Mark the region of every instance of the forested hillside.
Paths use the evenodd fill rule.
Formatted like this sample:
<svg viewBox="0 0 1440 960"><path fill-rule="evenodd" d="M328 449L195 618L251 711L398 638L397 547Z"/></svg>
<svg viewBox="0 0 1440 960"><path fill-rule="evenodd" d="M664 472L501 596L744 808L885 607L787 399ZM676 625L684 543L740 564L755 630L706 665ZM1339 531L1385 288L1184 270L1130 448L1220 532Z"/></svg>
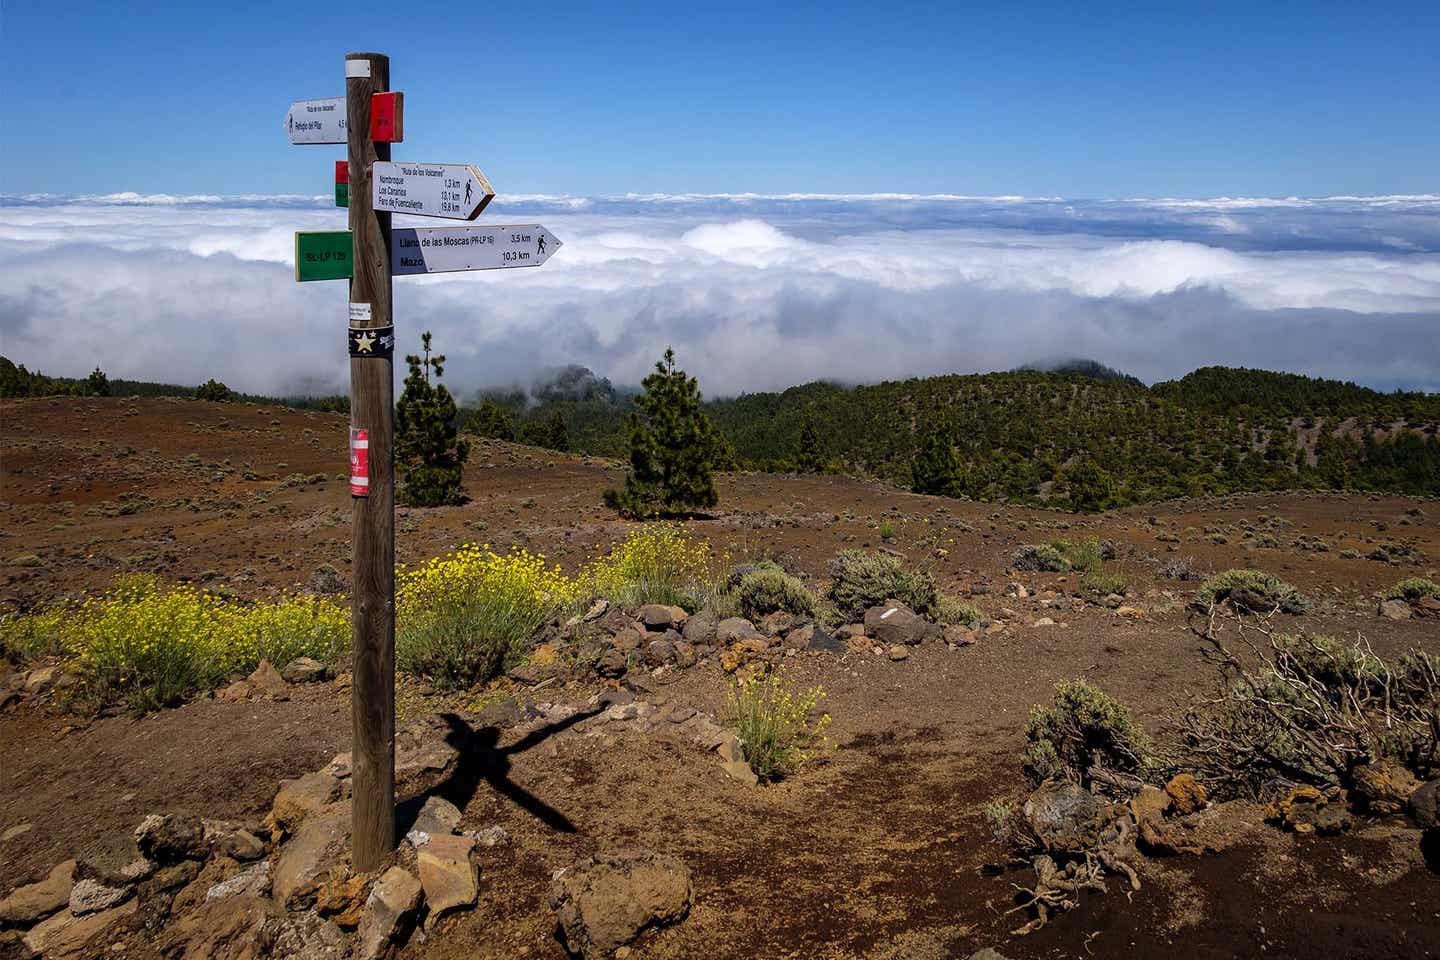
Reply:
<svg viewBox="0 0 1440 960"><path fill-rule="evenodd" d="M721 465L780 472L821 470L879 477L923 492L1040 504L1085 511L1192 495L1248 490L1353 489L1440 495L1440 394L1382 393L1350 383L1258 370L1210 367L1152 387L1091 361L1069 361L1062 372L1033 370L923 378L852 387L822 382L706 402L705 410L728 442L734 463ZM531 390L484 391L461 414L463 428L480 435L605 456L624 457L634 394L580 367L567 367ZM45 377L0 358L0 396L89 393L170 394L345 409L345 397L281 399L232 394L215 381L197 388L106 380L98 370L87 381Z"/></svg>
<svg viewBox="0 0 1440 960"><path fill-rule="evenodd" d="M1407 419L1414 425L1433 424L1440 420L1440 394L1397 391L1393 393L1382 393L1349 382L1313 378L1301 375L1242 368L1206 367L1195 370L1179 380L1156 383L1152 389L1153 394L1194 409L1251 417L1351 417L1383 423Z"/></svg>
<svg viewBox="0 0 1440 960"><path fill-rule="evenodd" d="M710 401L705 408L732 447L738 467L785 472L823 464L826 470L877 476L927 492L1045 504L1083 510L1209 493L1294 488L1384 490L1440 494L1440 396L1420 393L1382 393L1348 383L1263 371L1210 367L1153 388L1095 363L1102 378L1081 373L1033 371L945 376L849 387L819 381L785 390ZM517 391L486 396L488 417L471 419L479 433L534 440L546 434L539 426L564 422L570 449L607 456L623 456L629 397L614 395L536 401ZM495 430L496 415L502 413L508 426Z"/></svg>

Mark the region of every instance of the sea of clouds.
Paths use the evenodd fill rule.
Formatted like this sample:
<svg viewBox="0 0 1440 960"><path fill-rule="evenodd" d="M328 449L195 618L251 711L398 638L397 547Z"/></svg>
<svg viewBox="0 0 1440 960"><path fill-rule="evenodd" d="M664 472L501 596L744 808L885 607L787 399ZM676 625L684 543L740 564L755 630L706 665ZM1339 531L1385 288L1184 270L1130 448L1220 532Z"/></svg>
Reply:
<svg viewBox="0 0 1440 960"><path fill-rule="evenodd" d="M784 387L820 378L864 382L950 372L980 372L1075 356L1093 358L1152 382L1210 364L1242 365L1347 379L1378 387L1440 390L1440 196L1094 201L1012 197L892 195L635 195L619 197L507 196L490 204L485 223L543 223L565 244L544 267L396 279L394 304L400 351L414 351L426 329L449 360L445 377L462 396L479 386L527 383L547 369L578 362L619 383L637 383L668 344L711 397ZM212 376L252 393L343 392L348 378L344 333L348 303L344 282L294 282L294 231L345 228L345 215L326 197L266 196L0 196L0 353L46 373L80 376L99 364L110 376L196 384ZM397 216L396 227L444 224Z"/></svg>

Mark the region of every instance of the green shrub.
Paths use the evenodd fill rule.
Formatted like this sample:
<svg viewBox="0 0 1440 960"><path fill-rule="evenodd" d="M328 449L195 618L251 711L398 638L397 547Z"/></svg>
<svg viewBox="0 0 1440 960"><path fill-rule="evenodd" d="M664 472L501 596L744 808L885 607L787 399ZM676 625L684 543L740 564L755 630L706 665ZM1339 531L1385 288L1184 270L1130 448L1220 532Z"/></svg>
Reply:
<svg viewBox="0 0 1440 960"><path fill-rule="evenodd" d="M1327 635L1281 635L1276 640L1275 649L1277 658L1286 666L1305 678L1318 682L1321 687L1334 690L1355 685L1368 686L1375 682L1386 669L1385 663L1369 650L1351 642ZM1288 699L1282 685L1278 684L1269 691L1275 698ZM1333 705L1342 706L1338 696Z"/></svg>
<svg viewBox="0 0 1440 960"><path fill-rule="evenodd" d="M1269 645L1258 646L1252 659L1227 661L1229 678L1222 697L1200 699L1186 710L1178 723L1177 761L1213 785L1215 796L1259 796L1266 783L1277 778L1327 788L1344 785L1356 766L1382 759L1392 759L1425 777L1440 749L1440 730L1434 722L1440 707L1440 659L1419 651L1409 651L1392 664L1377 657L1363 639L1353 641L1321 635L1299 636L1280 635Z"/></svg>
<svg viewBox="0 0 1440 960"><path fill-rule="evenodd" d="M1290 614L1301 614L1308 608L1309 604L1292 585L1270 574L1254 569L1230 569L1209 578L1202 585L1197 595L1195 606L1202 609L1227 601L1238 610L1260 613L1268 613L1277 609Z"/></svg>
<svg viewBox="0 0 1440 960"><path fill-rule="evenodd" d="M895 526L887 520L880 523L878 530L881 539L888 542L894 539L896 534Z"/></svg>
<svg viewBox="0 0 1440 960"><path fill-rule="evenodd" d="M1012 835L1012 819L1016 812L1016 807L1013 802L1005 800L993 800L984 804L981 811L994 839L998 842L1009 845Z"/></svg>
<svg viewBox="0 0 1440 960"><path fill-rule="evenodd" d="M1034 706L1026 725L1027 748L1024 755L1025 774L1033 784L1053 779L1069 780L1089 787L1089 769L1098 766L1112 773L1141 776L1152 764L1150 740L1125 706L1106 693L1082 680L1077 679L1057 684L1053 705L1049 707Z"/></svg>
<svg viewBox="0 0 1440 960"><path fill-rule="evenodd" d="M1064 540L1052 541L1052 546L1060 550L1072 570L1087 571L1096 568L1102 560L1102 545L1097 538L1091 538L1083 542L1075 543Z"/></svg>
<svg viewBox="0 0 1440 960"><path fill-rule="evenodd" d="M1128 591L1130 584L1129 578L1120 572L1109 572L1098 568L1086 572L1081 576L1079 585L1082 591L1101 596L1112 594L1124 595Z"/></svg>
<svg viewBox="0 0 1440 960"><path fill-rule="evenodd" d="M800 580L775 567L767 566L745 573L741 578L736 588L737 598L744 616L755 619L778 610L797 615L814 617L816 610L816 601Z"/></svg>
<svg viewBox="0 0 1440 960"><path fill-rule="evenodd" d="M865 610L891 599L899 600L917 613L924 615L932 615L938 602L938 593L933 577L926 571L908 569L900 558L885 554L848 549L837 555L829 564L829 572L832 579L826 595L841 616L856 620L863 616Z"/></svg>
<svg viewBox="0 0 1440 960"><path fill-rule="evenodd" d="M797 692L782 672L762 677L757 676L735 683L730 694L729 717L742 744L745 758L756 775L765 780L774 780L793 773L812 757L830 720L827 714L816 715L817 704L826 696L819 686L803 692Z"/></svg>
<svg viewBox="0 0 1440 960"><path fill-rule="evenodd" d="M1017 570L1047 572L1062 572L1069 569L1068 564L1061 552L1048 544L1024 544L1015 550L1011 559L1011 566Z"/></svg>
<svg viewBox="0 0 1440 960"><path fill-rule="evenodd" d="M1011 558L1011 566L1018 570L1049 572L1066 572L1072 570L1089 570L1097 565L1101 558L1101 546L1097 539L1093 538L1082 543L1074 543L1063 539L1044 544L1026 544L1016 549Z"/></svg>
<svg viewBox="0 0 1440 960"><path fill-rule="evenodd" d="M0 660L21 664L40 657L62 655L64 651L61 632L66 617L62 609L49 609L28 614L12 613L0 615Z"/></svg>
<svg viewBox="0 0 1440 960"><path fill-rule="evenodd" d="M1390 588L1384 595L1384 599L1400 599L1413 603L1425 597L1440 599L1440 585L1426 578L1418 577L1412 577L1400 581Z"/></svg>
<svg viewBox="0 0 1440 960"><path fill-rule="evenodd" d="M418 623L407 626L396 634L396 665L407 674L428 679L441 691L464 689L492 678L504 668L522 660L530 639L539 624L493 597L483 597L472 602L434 611Z"/></svg>
<svg viewBox="0 0 1440 960"><path fill-rule="evenodd" d="M1187 557L1172 557L1160 566L1158 573L1161 577L1166 579L1184 581L1200 580L1204 575L1197 568L1193 560Z"/></svg>
<svg viewBox="0 0 1440 960"><path fill-rule="evenodd" d="M937 622L945 625L983 623L988 619L980 608L972 604L964 602L948 596L941 596L937 603L934 615Z"/></svg>

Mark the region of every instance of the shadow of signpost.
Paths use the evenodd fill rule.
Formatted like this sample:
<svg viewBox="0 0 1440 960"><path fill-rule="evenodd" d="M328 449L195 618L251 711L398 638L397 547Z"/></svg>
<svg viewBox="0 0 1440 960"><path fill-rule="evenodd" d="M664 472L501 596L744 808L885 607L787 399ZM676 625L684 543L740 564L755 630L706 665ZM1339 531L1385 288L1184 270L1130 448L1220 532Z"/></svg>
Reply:
<svg viewBox="0 0 1440 960"><path fill-rule="evenodd" d="M508 747L498 747L499 729L492 726L476 728L455 713L441 714L449 729L445 742L457 751L456 767L449 777L432 789L397 805L397 829L401 837L410 830L426 800L432 796L438 796L452 803L463 812L483 782L558 832L575 833L577 828L565 815L510 779L511 757L541 743L546 739L599 713L597 708L539 728Z"/></svg>

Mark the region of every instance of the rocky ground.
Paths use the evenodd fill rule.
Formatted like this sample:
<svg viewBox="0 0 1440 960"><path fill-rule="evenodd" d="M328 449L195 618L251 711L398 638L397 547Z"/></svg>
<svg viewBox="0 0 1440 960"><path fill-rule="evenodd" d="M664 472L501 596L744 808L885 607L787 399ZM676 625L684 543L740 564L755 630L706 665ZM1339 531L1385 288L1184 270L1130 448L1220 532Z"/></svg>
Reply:
<svg viewBox="0 0 1440 960"><path fill-rule="evenodd" d="M1369 640L1382 655L1417 646L1440 653L1440 620L1418 608L1381 615L1377 592L1405 576L1438 576L1440 504L1408 497L1261 495L1165 504L1092 518L919 496L840 477L725 476L716 515L689 525L737 560L770 555L820 588L831 556L850 545L892 550L933 568L943 589L977 603L990 623L972 631L855 641L786 624L756 624L755 637L692 638L657 612L611 611L590 671L550 670L511 679L483 694L447 698L402 681L399 711L416 725L415 750L445 755L404 782L414 814L428 798L445 828L405 846L404 862L370 910L339 882L313 923L275 920L276 897L317 904L321 890L276 888L288 849L313 816L322 842L330 815L342 812L349 725L347 677L276 679L135 721L119 715L89 720L47 712L43 676L0 713L0 894L40 881L28 895L74 915L67 944L86 930L102 935L70 955L180 955L205 932L174 919L162 931L133 895L106 907L100 889L169 888L191 915L222 882L237 888L212 900L204 930L231 929L324 954L328 925L343 917L362 946L383 910L419 921L401 957L561 957L557 921L580 950L569 904L634 882L654 891L653 913L686 917L621 949L633 957L965 957L988 945L1008 956L1298 956L1419 957L1440 955L1440 878L1423 863L1417 826L1403 813L1360 820L1337 837L1284 832L1264 822L1264 810L1233 818L1217 853L1141 859L1139 891L1115 881L1028 937L1014 937L1014 883L1033 885L1030 871L985 869L1001 857L979 808L993 796L1019 793L1023 719L1063 678L1086 677L1126 702L1160 735L1178 697L1210 689L1217 679L1185 607L1197 583L1164 577L1182 560L1199 572L1251 565L1280 575L1320 602L1294 625ZM252 406L164 400L39 400L0 402L0 485L7 520L0 532L0 594L11 607L107 585L117 570L144 570L253 595L309 587L323 564L345 573L349 545L343 417ZM572 566L628 529L599 505L599 491L621 476L614 464L482 441L466 471L471 503L457 509L400 511L399 557L414 562L468 541L524 545ZM830 743L817 762L781 783L755 787L729 765L708 718L721 717L732 669L756 659L779 659L799 682L825 686ZM1132 594L1097 603L1077 596L1075 576L1010 571L1010 556L1021 543L1095 536L1111 541ZM134 834L147 815L184 808L216 825L165 821L191 840L155 848L156 823L132 842L154 870L142 879L110 874L95 839ZM437 910L419 859L429 845L431 863L478 868L474 909ZM274 818L280 782L328 772L292 829ZM631 850L653 851L651 860L614 859Z"/></svg>

